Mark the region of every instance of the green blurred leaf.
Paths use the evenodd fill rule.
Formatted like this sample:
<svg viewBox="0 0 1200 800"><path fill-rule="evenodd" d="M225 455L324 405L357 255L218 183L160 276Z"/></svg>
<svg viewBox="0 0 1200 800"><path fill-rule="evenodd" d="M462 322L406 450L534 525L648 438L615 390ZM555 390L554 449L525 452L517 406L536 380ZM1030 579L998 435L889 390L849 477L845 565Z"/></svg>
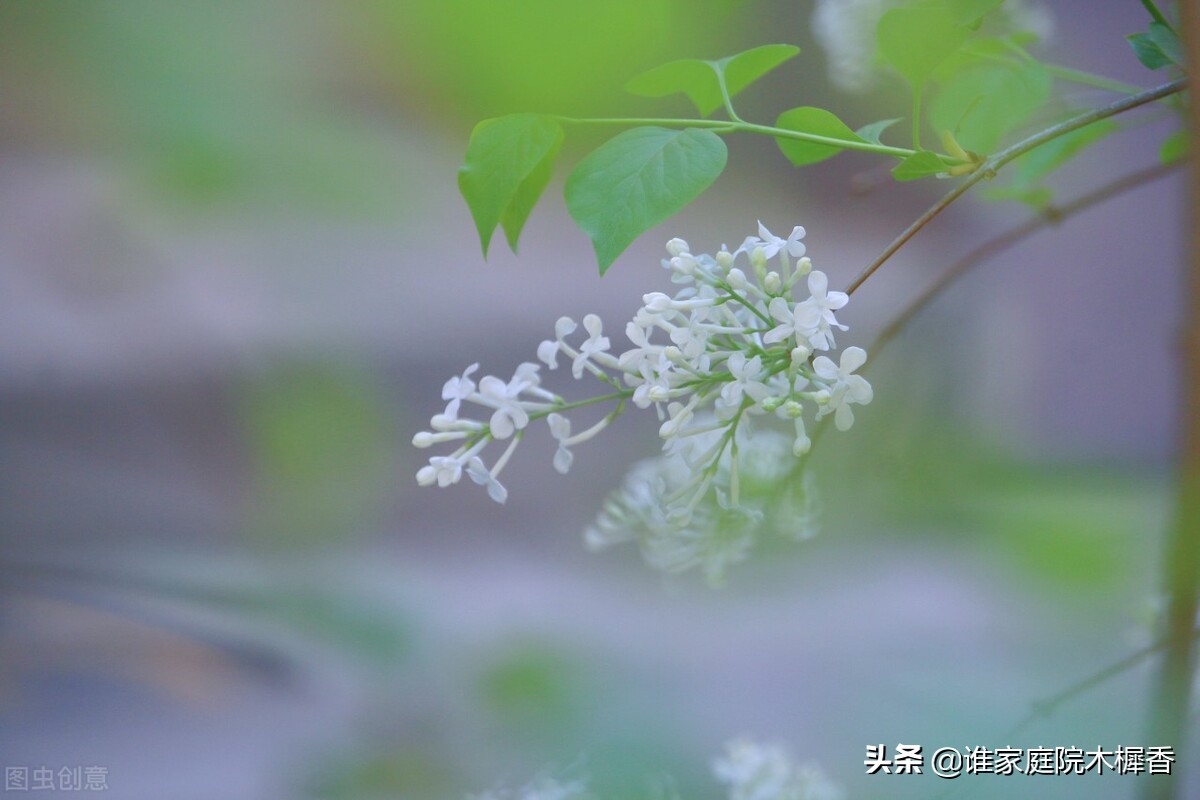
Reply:
<svg viewBox="0 0 1200 800"><path fill-rule="evenodd" d="M1157 70L1170 65L1172 61L1162 50L1160 46L1145 32L1125 36L1138 60L1148 69Z"/></svg>
<svg viewBox="0 0 1200 800"><path fill-rule="evenodd" d="M855 132L858 137L866 141L876 144L882 144L881 139L882 133L888 128L901 120L898 118L882 120L862 126Z"/></svg>
<svg viewBox="0 0 1200 800"><path fill-rule="evenodd" d="M1050 95L1052 80L1048 70L1036 63L1016 64L983 64L960 71L939 89L930 107L930 120L937 130L950 130L963 147L976 152L989 153L994 151L1008 132L1025 121L1047 101Z"/></svg>
<svg viewBox="0 0 1200 800"><path fill-rule="evenodd" d="M686 94L702 115L706 116L723 105L718 74L724 74L727 92L731 98L755 81L800 52L800 48L790 45L772 44L760 46L719 60L686 59L670 62L647 71L631 79L624 87L630 92L641 96L658 97L679 93Z"/></svg>
<svg viewBox="0 0 1200 800"><path fill-rule="evenodd" d="M639 235L679 211L703 192L723 171L727 157L726 146L720 137L710 131L697 129L673 130L657 127L641 127L624 132L602 145L582 160L566 181L565 198L571 216L592 241L602 274Z"/></svg>
<svg viewBox="0 0 1200 800"><path fill-rule="evenodd" d="M977 28L987 14L1001 6L1004 0L950 0L949 4L955 15L957 23L973 28Z"/></svg>
<svg viewBox="0 0 1200 800"><path fill-rule="evenodd" d="M1110 120L1102 120L1055 139L1034 149L1017 160L1014 170L1014 186L1028 188L1090 146L1118 129L1117 125Z"/></svg>
<svg viewBox="0 0 1200 800"><path fill-rule="evenodd" d="M1010 187L989 188L984 195L989 199L998 201L1009 200L1020 202L1038 211L1046 209L1053 200L1054 194L1050 188L1043 186L1028 188L1009 186Z"/></svg>
<svg viewBox="0 0 1200 800"><path fill-rule="evenodd" d="M865 141L832 113L823 109L805 106L791 109L782 113L775 122L775 127L851 142ZM800 140L776 137L776 142L783 153L796 167L820 162L841 153L844 148Z"/></svg>
<svg viewBox="0 0 1200 800"><path fill-rule="evenodd" d="M564 138L561 126L549 117L533 114L516 114L480 122L471 133L464 165L459 169L458 182L460 191L470 209L477 228L485 259L495 227L503 221L508 240L514 251L521 228L549 179L550 170Z"/></svg>
<svg viewBox="0 0 1200 800"><path fill-rule="evenodd" d="M572 664L559 649L537 642L524 642L513 645L493 663L487 666L480 678L479 687L486 706L508 724L520 726L534 725L539 728L557 727L569 721L575 709L574 695L578 678Z"/></svg>
<svg viewBox="0 0 1200 800"><path fill-rule="evenodd" d="M938 155L930 151L918 151L904 160L891 171L896 181L910 181L946 172L947 168Z"/></svg>
<svg viewBox="0 0 1200 800"><path fill-rule="evenodd" d="M1181 42L1174 30L1160 22L1150 22L1149 29L1149 36L1151 40L1165 57L1178 66L1183 67L1185 63L1185 58Z"/></svg>
<svg viewBox="0 0 1200 800"><path fill-rule="evenodd" d="M969 31L961 22L962 16L960 11L944 0L925 0L887 11L880 19L876 31L879 54L885 62L896 68L918 94L930 75L944 60L957 51L968 38Z"/></svg>
<svg viewBox="0 0 1200 800"><path fill-rule="evenodd" d="M1181 129L1170 135L1163 143L1160 148L1159 155L1162 164L1168 164L1187 157L1189 149L1189 138L1187 129Z"/></svg>

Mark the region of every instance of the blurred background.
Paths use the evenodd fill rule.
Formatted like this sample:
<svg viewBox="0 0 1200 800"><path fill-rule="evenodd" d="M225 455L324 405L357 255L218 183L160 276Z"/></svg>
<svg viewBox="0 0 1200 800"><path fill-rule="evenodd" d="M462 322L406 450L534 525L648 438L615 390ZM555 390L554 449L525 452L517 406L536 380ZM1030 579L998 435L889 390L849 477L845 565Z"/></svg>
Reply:
<svg viewBox="0 0 1200 800"><path fill-rule="evenodd" d="M864 776L865 745L1112 747L1144 743L1145 663L1012 734L1032 705L1148 643L1157 606L1156 554L1169 510L1183 219L1180 176L1169 176L1046 230L978 269L929 307L871 368L877 397L850 433L824 440L814 468L824 507L821 536L804 543L765 543L715 591L691 574L667 579L645 567L634 548L589 555L579 535L629 465L659 449L652 415L626 415L600 446L580 447L570 476L552 472L550 437L532 437L506 473L510 502L497 507L473 484L419 491L413 476L427 455L408 443L441 407L440 385L472 361L501 376L532 355L559 315L598 312L616 332L647 291L666 288L661 244L680 235L702 253L752 234L759 218L777 233L803 223L813 261L843 286L947 184L893 185L879 161L853 154L795 171L767 140L732 139L728 173L695 205L634 244L603 280L561 201L561 181L596 133L572 130L557 174L513 257L497 242L486 264L454 178L473 124L518 109L595 116L688 114L682 100L625 96L619 87L638 71L678 57L717 57L771 41L800 44L803 53L743 95L742 115L766 121L795 104L831 107L854 126L907 113L899 83L885 77L855 94L833 85L807 2L705 0L292 2L164 3L147 1L0 4L0 758L5 767L104 767L110 796L122 798L452 798L544 774L589 777L599 796L718 798L708 759L739 733L783 742L858 797L925 797L948 786L929 777ZM939 272L977 243L1030 216L1028 208L970 198L946 213L854 296L845 343L864 345ZM1038 15L1046 58L1147 87L1156 82L1120 38L1147 24L1136 0L1065 0L1026 7ZM1158 145L1176 123L1166 111L1148 110L1062 172L1054 185L1064 201L1155 161ZM1130 797L1142 778L960 779L963 797ZM1080 108L1112 97L1076 86L1066 96Z"/></svg>

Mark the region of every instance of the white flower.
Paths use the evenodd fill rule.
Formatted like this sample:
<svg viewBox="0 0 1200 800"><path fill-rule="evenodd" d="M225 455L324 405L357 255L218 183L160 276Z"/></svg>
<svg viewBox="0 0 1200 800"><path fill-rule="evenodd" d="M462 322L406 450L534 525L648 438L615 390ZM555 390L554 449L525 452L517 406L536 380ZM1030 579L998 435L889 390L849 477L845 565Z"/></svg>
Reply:
<svg viewBox="0 0 1200 800"><path fill-rule="evenodd" d="M479 383L479 393L484 403L495 409L489 423L492 436L497 439L507 439L517 430L523 429L529 422L529 416L518 396L525 384L515 380L507 384L494 376L485 376Z"/></svg>
<svg viewBox="0 0 1200 800"><path fill-rule="evenodd" d="M577 379L581 378L585 366L594 355L607 352L610 345L609 339L602 335L602 321L596 314L589 314L584 317L583 324L590 337L580 345L578 353L573 362L572 369L573 376Z"/></svg>
<svg viewBox="0 0 1200 800"><path fill-rule="evenodd" d="M461 478L463 464L460 459L450 456L435 456L430 459L430 464L418 471L417 478L420 485L426 486L435 483L440 487L445 487L458 482Z"/></svg>
<svg viewBox="0 0 1200 800"><path fill-rule="evenodd" d="M537 357L551 369L557 369L557 355L563 347L563 339L575 331L577 327L576 323L571 318L564 316L558 319L555 324L555 340L546 340L540 343L537 350Z"/></svg>
<svg viewBox="0 0 1200 800"><path fill-rule="evenodd" d="M849 301L848 295L839 291L828 292L828 280L826 275L819 271L812 271L808 277L808 286L811 297L800 303L802 307L815 309L818 313L819 319L816 330L810 337L814 349L827 350L836 345L830 328L835 327L846 331L848 327L837 322L833 312L844 307Z"/></svg>
<svg viewBox="0 0 1200 800"><path fill-rule="evenodd" d="M762 370L762 361L760 355L747 359L743 352L735 352L727 358L726 367L735 380L725 383L721 390L718 413L732 414L740 408L744 394L758 403L771 393L770 388L759 380Z"/></svg>
<svg viewBox="0 0 1200 800"><path fill-rule="evenodd" d="M812 338L819 333L822 320L820 307L802 304L793 305L786 297L774 297L769 304L768 311L771 317L777 322L777 326L763 335L763 342L768 345L784 341L793 336L798 344L807 346L811 344L813 349L828 349L828 347L818 348Z"/></svg>
<svg viewBox="0 0 1200 800"><path fill-rule="evenodd" d="M568 448L567 441L571 435L571 423L569 419L557 413L551 413L546 417L551 434L559 444L553 459L553 466L560 474L567 474L573 461L573 455Z"/></svg>
<svg viewBox="0 0 1200 800"><path fill-rule="evenodd" d="M727 743L725 754L714 760L713 771L716 778L729 786L730 800L837 800L843 796L841 790L827 778L816 765L796 765L781 745L758 743L744 737Z"/></svg>
<svg viewBox="0 0 1200 800"><path fill-rule="evenodd" d="M506 503L507 493L506 488L498 482L493 472L487 469L480 458L476 456L471 458L466 469L468 476L476 483L486 487L489 497L496 502L502 504Z"/></svg>
<svg viewBox="0 0 1200 800"><path fill-rule="evenodd" d="M639 376L627 376L626 382L636 386L632 398L634 404L640 408L647 408L651 405L667 401L670 397L671 387L672 365L665 353L660 352L656 363L647 357L638 364Z"/></svg>
<svg viewBox="0 0 1200 800"><path fill-rule="evenodd" d="M820 356L813 360L813 371L820 378L830 384L828 404L823 407L817 416L823 416L831 412L835 412L835 424L838 429L844 431L850 428L854 420L851 404L869 404L873 398L873 389L866 379L853 373L866 362L867 356L865 351L858 347L850 347L843 351L840 358L840 365L835 366L832 360L825 356Z"/></svg>
<svg viewBox="0 0 1200 800"><path fill-rule="evenodd" d="M456 417L461 401L468 398L475 390L476 384L468 377L480 368L477 362L467 367L461 376L451 377L444 385L442 391L442 399L449 401L444 414L452 420Z"/></svg>
<svg viewBox="0 0 1200 800"><path fill-rule="evenodd" d="M747 237L738 252L752 253L755 248L760 248L766 259L774 258L781 250L796 259L806 254L806 246L800 241L807 234L803 226L795 226L789 236L785 239L775 236L759 220L758 227L758 236Z"/></svg>

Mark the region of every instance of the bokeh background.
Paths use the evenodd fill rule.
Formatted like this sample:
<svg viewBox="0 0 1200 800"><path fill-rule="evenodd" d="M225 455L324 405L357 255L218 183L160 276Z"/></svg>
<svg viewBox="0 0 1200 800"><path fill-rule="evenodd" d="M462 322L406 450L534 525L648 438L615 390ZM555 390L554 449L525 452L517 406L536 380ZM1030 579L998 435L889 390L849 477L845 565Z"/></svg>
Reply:
<svg viewBox="0 0 1200 800"><path fill-rule="evenodd" d="M684 104L622 95L627 77L675 57L715 57L767 42L799 43L803 53L744 95L743 115L765 120L796 104L829 106L854 125L907 113L900 85L885 78L861 95L834 88L805 2L704 0L291 2L167 3L148 1L0 4L0 758L5 766L105 766L112 798L450 798L543 774L589 777L599 796L717 798L708 759L739 733L782 742L859 797L925 797L949 787L932 779L863 775L865 745L1107 747L1144 744L1145 663L1011 733L1032 705L1150 642L1157 606L1156 555L1170 507L1183 216L1180 176L1167 177L1045 231L978 269L927 309L871 368L877 396L850 434L827 437L814 461L824 508L821 536L804 543L766 543L719 588L650 572L633 549L587 554L578 535L630 463L657 451L654 419L629 414L563 477L550 470L550 437L531 437L505 475L511 500L498 508L474 485L418 490L412 437L439 408L441 382L475 360L497 375L530 358L559 315L598 312L618 331L645 291L664 288L661 243L679 234L703 252L753 233L759 218L777 232L804 223L813 260L842 286L947 185L892 185L878 161L852 154L798 172L765 140L733 139L728 173L695 205L637 242L602 280L561 202L563 167L530 222L517 258L497 243L485 264L454 178L473 123L515 110L624 115L687 114ZM944 215L854 296L847 343L864 345L937 273L976 243L1028 217L1028 209L971 197ZM1041 8L1052 24L1038 53L1144 87L1154 82L1120 37L1146 27L1135 0L1063 0ZM1064 200L1149 164L1176 121L1162 109L1145 111L1054 180ZM960 779L961 797L1130 797L1139 778ZM601 140L573 129L560 168ZM1104 93L1070 88L1078 105L1105 101Z"/></svg>

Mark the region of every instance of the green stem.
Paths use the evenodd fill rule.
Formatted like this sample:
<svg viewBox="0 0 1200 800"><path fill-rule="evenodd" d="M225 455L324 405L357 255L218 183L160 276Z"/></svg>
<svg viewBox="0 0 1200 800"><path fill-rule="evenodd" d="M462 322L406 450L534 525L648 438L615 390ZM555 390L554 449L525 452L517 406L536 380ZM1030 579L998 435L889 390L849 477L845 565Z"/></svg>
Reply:
<svg viewBox="0 0 1200 800"><path fill-rule="evenodd" d="M759 134L777 138L792 139L844 149L868 152L900 158L907 158L915 153L913 149L895 147L863 141L856 141L824 136L737 120L730 121L716 120L668 118L579 118L552 116L556 121L566 124L637 126L686 127ZM941 155L942 160L949 165L961 164L963 160L947 155Z"/></svg>
<svg viewBox="0 0 1200 800"><path fill-rule="evenodd" d="M724 71L717 68L714 64L713 69L716 74L725 110L731 121L743 122L734 109L731 98L727 86Z"/></svg>
<svg viewBox="0 0 1200 800"><path fill-rule="evenodd" d="M1154 20L1173 30L1173 27L1161 11L1153 0L1141 0L1142 4Z"/></svg>
<svg viewBox="0 0 1200 800"><path fill-rule="evenodd" d="M1116 93L1130 95L1135 95L1144 89L1140 87L1083 71L1052 64L1042 64L1051 75L1059 79Z"/></svg>
<svg viewBox="0 0 1200 800"><path fill-rule="evenodd" d="M1186 88L1186 79L1178 79L1079 115L1026 138L990 157L961 183L933 205L889 244L887 248L853 280L845 291L850 295L920 230L981 180L993 178L999 169L1019 157L1041 145L1096 122L1179 92Z"/></svg>

